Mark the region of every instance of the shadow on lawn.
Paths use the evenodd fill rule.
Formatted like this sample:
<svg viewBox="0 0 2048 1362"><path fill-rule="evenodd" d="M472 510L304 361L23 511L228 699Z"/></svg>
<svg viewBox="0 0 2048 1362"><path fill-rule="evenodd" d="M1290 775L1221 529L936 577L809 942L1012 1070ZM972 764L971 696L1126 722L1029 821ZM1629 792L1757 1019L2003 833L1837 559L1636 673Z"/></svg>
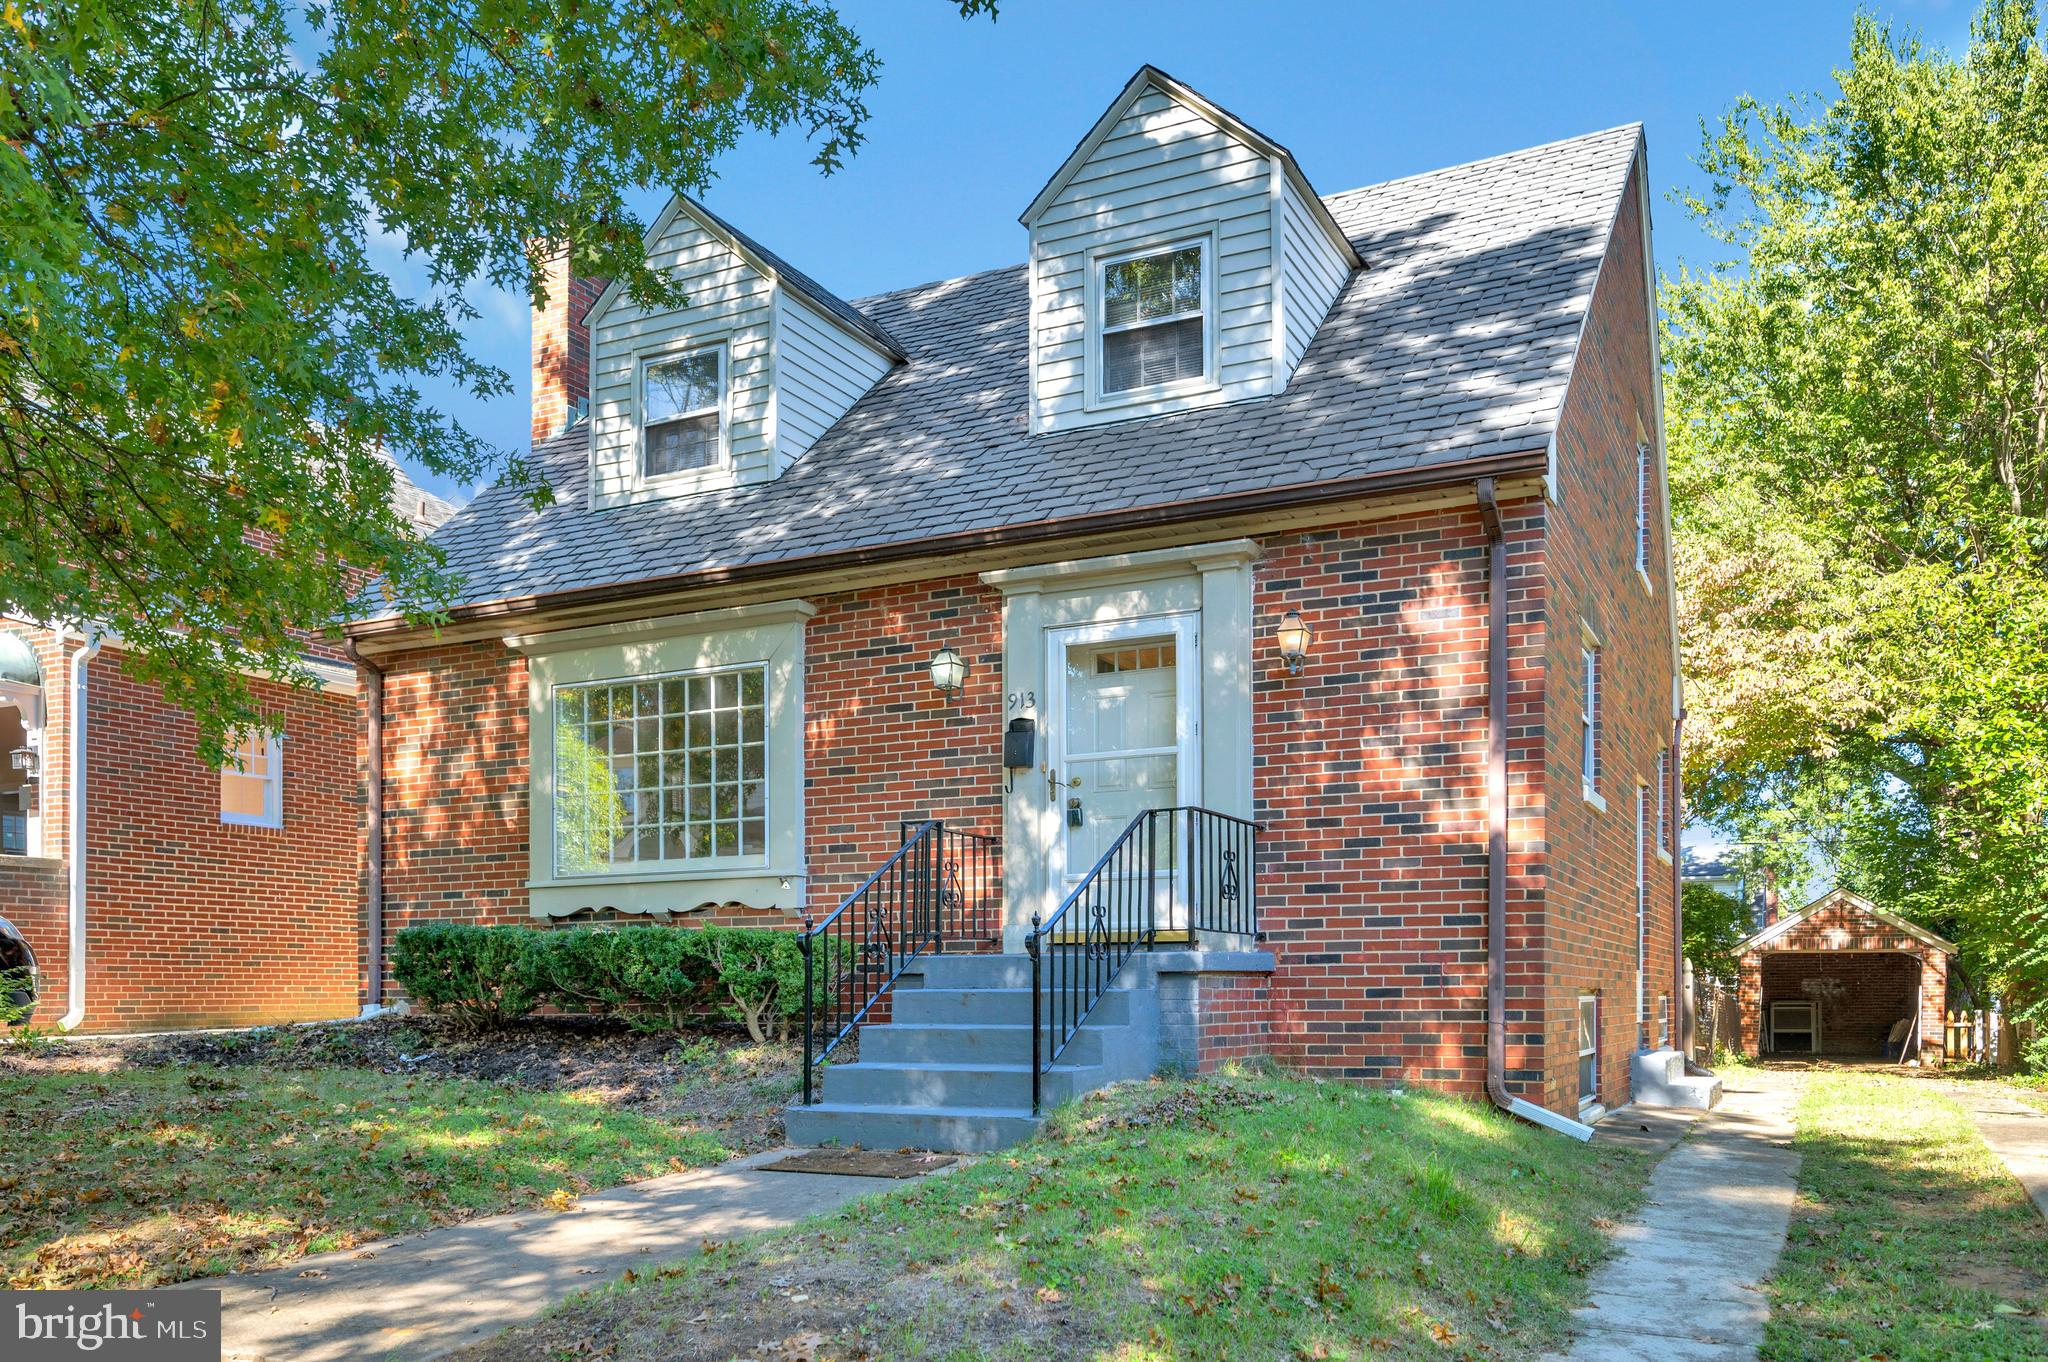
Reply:
<svg viewBox="0 0 2048 1362"><path fill-rule="evenodd" d="M1992 1359L2048 1357L2048 1227L1963 1114L1940 1091L1913 1078L1851 1070L1817 1072L1808 1079L1799 1114L1800 1196L1784 1257L1767 1287L1774 1306L1764 1356L1782 1361L1879 1356Z"/></svg>
<svg viewBox="0 0 2048 1362"><path fill-rule="evenodd" d="M569 1303L547 1320L459 1353L473 1362L506 1362L581 1348L619 1359L719 1359L753 1353L763 1340L806 1341L817 1357L1335 1357L1369 1355L1534 1355L1559 1337L1606 1245L1602 1231L1636 1205L1651 1161L1633 1150L1576 1144L1507 1120L1475 1104L1427 1093L1404 1096L1268 1076L1127 1084L1062 1109L1047 1136L893 1196L874 1198L786 1234L724 1247L647 1285L622 1285Z"/></svg>
<svg viewBox="0 0 2048 1362"><path fill-rule="evenodd" d="M729 1153L719 1139L571 1093L345 1069L231 1070L204 1066L85 1074L0 1072L0 1146L8 1151L8 1172L0 1177L0 1276L15 1287L151 1285L284 1262L306 1254L521 1206L564 1208L584 1191L719 1161Z"/></svg>

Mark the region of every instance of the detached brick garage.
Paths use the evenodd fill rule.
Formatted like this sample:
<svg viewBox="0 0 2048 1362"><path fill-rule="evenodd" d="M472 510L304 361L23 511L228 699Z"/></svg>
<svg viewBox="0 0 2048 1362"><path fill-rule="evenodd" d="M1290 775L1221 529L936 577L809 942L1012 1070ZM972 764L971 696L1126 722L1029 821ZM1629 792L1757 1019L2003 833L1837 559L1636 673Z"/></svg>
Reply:
<svg viewBox="0 0 2048 1362"><path fill-rule="evenodd" d="M1942 1062L1948 962L1956 946L1846 890L1836 889L1794 914L1774 922L1738 945L1741 1045L1749 1054L1820 1054L1875 1057L1889 1054L1887 1040L1898 1021L1917 1017L1917 1027L1902 1041L1926 1064Z"/></svg>

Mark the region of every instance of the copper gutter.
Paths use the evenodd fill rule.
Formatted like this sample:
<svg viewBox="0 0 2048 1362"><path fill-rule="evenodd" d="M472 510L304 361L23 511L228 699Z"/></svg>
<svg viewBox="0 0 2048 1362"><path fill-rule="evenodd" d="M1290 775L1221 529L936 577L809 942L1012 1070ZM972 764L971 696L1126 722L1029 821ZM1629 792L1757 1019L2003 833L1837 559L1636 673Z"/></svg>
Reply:
<svg viewBox="0 0 2048 1362"><path fill-rule="evenodd" d="M360 652L352 638L346 642L345 651L363 675L366 704L365 745L365 932L366 940L364 1017L370 1017L382 1010L384 957L384 812L383 767L384 671Z"/></svg>
<svg viewBox="0 0 2048 1362"><path fill-rule="evenodd" d="M1488 538L1487 607L1487 673L1488 677L1487 750L1488 862L1487 881L1487 1035L1485 1087L1490 1100L1502 1110L1581 1141L1590 1140L1592 1128L1508 1093L1505 1082L1506 1044L1505 999L1508 827L1507 749L1509 669L1506 542L1493 477L1482 477L1474 485L1479 514Z"/></svg>
<svg viewBox="0 0 2048 1362"><path fill-rule="evenodd" d="M1542 472L1547 465L1547 451L1540 449L1473 459L1458 464L1345 478L1246 493L1235 493L925 537L913 540L721 568L707 568L550 593L503 598L455 607L446 614L445 623L497 620L544 609L568 609L681 590L745 584L796 575L868 567L984 549L1056 541L1096 532L1147 528L1228 515L1287 509L1390 493L1460 486L1476 475L1485 479ZM351 623L344 630L351 638L369 640L412 631L416 627L398 616Z"/></svg>

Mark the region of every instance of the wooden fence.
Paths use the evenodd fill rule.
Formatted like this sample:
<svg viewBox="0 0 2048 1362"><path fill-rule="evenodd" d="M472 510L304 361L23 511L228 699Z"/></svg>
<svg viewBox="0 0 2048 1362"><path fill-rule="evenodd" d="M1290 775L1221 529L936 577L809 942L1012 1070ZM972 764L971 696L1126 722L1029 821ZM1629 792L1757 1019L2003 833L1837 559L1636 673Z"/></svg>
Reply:
<svg viewBox="0 0 2048 1362"><path fill-rule="evenodd" d="M2000 1062L2001 1031L1999 1014L1989 1009L1966 1009L1947 1012L1944 1033L1945 1058L1952 1063L1995 1065Z"/></svg>

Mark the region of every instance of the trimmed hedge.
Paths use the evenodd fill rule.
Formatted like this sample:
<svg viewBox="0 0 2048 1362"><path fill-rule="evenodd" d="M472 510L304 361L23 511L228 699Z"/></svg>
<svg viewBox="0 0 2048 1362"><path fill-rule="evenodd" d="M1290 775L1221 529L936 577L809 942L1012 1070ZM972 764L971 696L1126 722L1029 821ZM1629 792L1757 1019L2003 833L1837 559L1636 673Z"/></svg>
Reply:
<svg viewBox="0 0 2048 1362"><path fill-rule="evenodd" d="M546 1003L577 1013L614 1014L643 1029L678 1028L713 1015L743 1022L756 1042L787 1031L802 1007L803 957L794 931L747 928L667 928L650 925L542 930L519 926L485 927L449 923L402 928L393 938L392 973L413 1001L475 1029L506 1025ZM831 971L819 961L819 993Z"/></svg>

